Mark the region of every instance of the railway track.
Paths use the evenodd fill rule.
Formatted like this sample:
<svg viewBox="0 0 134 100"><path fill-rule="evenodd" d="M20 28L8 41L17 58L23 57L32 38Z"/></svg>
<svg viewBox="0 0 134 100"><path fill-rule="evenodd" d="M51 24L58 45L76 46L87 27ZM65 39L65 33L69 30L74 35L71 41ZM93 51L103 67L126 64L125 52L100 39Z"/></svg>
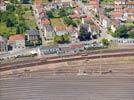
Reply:
<svg viewBox="0 0 134 100"><path fill-rule="evenodd" d="M4 66L13 65L20 63L34 62L38 60L42 60L47 59L47 60L52 59L56 59L62 57L60 56L56 55L58 56L48 57L47 56L39 59L40 58L34 58L29 60L25 60L13 62L10 63L0 64L0 67ZM80 56L85 54L89 55L100 54L100 50L92 50L94 51L89 51L75 54L69 55L62 55L63 58L68 57L76 56ZM133 48L127 48L125 49L117 49L111 50L105 49L101 50L101 53L110 53L113 52L111 53L120 52L133 52L134 50Z"/></svg>
<svg viewBox="0 0 134 100"><path fill-rule="evenodd" d="M18 63L9 65L3 66L0 67L0 71L4 71L8 70L21 68L35 66L47 64L59 63L60 62L74 61L78 60L91 59L103 58L118 57L133 56L134 56L134 51L130 51L128 52L124 52L112 53L108 53L94 54L91 55L89 54L85 56L80 56L80 55L68 57L64 57L60 58L62 57L53 58L45 59L47 58L43 59L39 59L31 61L24 62L22 63Z"/></svg>

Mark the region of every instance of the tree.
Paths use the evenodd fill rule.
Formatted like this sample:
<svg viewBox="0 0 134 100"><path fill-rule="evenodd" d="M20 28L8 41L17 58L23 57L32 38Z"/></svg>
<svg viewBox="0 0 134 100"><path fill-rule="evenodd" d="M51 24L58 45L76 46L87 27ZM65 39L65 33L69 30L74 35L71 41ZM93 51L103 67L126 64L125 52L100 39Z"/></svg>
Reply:
<svg viewBox="0 0 134 100"><path fill-rule="evenodd" d="M73 20L70 18L67 17L63 18L64 23L68 25L73 25L71 26L77 27L77 23Z"/></svg>
<svg viewBox="0 0 134 100"><path fill-rule="evenodd" d="M36 26L36 29L39 30L39 28L40 27Z"/></svg>
<svg viewBox="0 0 134 100"><path fill-rule="evenodd" d="M8 12L4 12L0 11L0 22L6 22L8 18L9 15Z"/></svg>
<svg viewBox="0 0 134 100"><path fill-rule="evenodd" d="M125 25L120 26L116 31L116 35L117 33L118 37L123 38L128 38L127 29Z"/></svg>
<svg viewBox="0 0 134 100"><path fill-rule="evenodd" d="M95 16L99 21L99 15L97 14L95 14Z"/></svg>
<svg viewBox="0 0 134 100"><path fill-rule="evenodd" d="M114 8L105 8L105 10L104 8L105 12L109 13L110 12L114 10Z"/></svg>
<svg viewBox="0 0 134 100"><path fill-rule="evenodd" d="M66 35L63 35L64 42L69 42L70 38L69 34L64 34Z"/></svg>
<svg viewBox="0 0 134 100"><path fill-rule="evenodd" d="M48 0L48 2L52 2L54 0Z"/></svg>
<svg viewBox="0 0 134 100"><path fill-rule="evenodd" d="M112 32L111 35L114 37L118 37L118 34L116 32ZM110 32L111 32L111 31L110 30Z"/></svg>
<svg viewBox="0 0 134 100"><path fill-rule="evenodd" d="M79 20L75 20L77 24L81 24L81 21Z"/></svg>
<svg viewBox="0 0 134 100"><path fill-rule="evenodd" d="M88 33L80 34L78 37L80 41L86 41L91 39L91 33L89 31Z"/></svg>
<svg viewBox="0 0 134 100"><path fill-rule="evenodd" d="M53 18L54 17L52 11L47 11L46 14L47 14L49 18Z"/></svg>
<svg viewBox="0 0 134 100"><path fill-rule="evenodd" d="M11 4L9 4L6 6L6 10L10 12L14 12L15 10L15 6Z"/></svg>
<svg viewBox="0 0 134 100"><path fill-rule="evenodd" d="M72 20L72 21L71 25L75 27L77 27L77 23L76 22Z"/></svg>
<svg viewBox="0 0 134 100"><path fill-rule="evenodd" d="M18 0L9 0L10 2L14 4L18 3Z"/></svg>
<svg viewBox="0 0 134 100"><path fill-rule="evenodd" d="M59 15L62 17L66 16L67 15L65 10L64 9L60 9Z"/></svg>
<svg viewBox="0 0 134 100"><path fill-rule="evenodd" d="M134 40L134 31L130 31L129 33L128 31L129 37L129 38L133 38Z"/></svg>
<svg viewBox="0 0 134 100"><path fill-rule="evenodd" d="M100 3L104 3L104 4L112 2L114 2L114 0L100 0Z"/></svg>
<svg viewBox="0 0 134 100"><path fill-rule="evenodd" d="M25 20L23 22L23 20L19 22L19 26L25 30L28 30L29 28L29 27Z"/></svg>
<svg viewBox="0 0 134 100"><path fill-rule="evenodd" d="M14 25L14 24L11 19L7 19L6 26L9 27L13 27Z"/></svg>
<svg viewBox="0 0 134 100"><path fill-rule="evenodd" d="M63 19L64 23L68 25L70 25L72 21L70 18L66 17L64 18Z"/></svg>
<svg viewBox="0 0 134 100"><path fill-rule="evenodd" d="M81 27L79 31L79 34L80 32L78 39L79 37L80 41L84 41L92 39L91 38L91 34L92 33L88 32L88 30L83 27Z"/></svg>
<svg viewBox="0 0 134 100"><path fill-rule="evenodd" d="M16 29L16 34L20 34L21 32L20 27L18 25Z"/></svg>
<svg viewBox="0 0 134 100"><path fill-rule="evenodd" d="M126 38L128 38L127 29L128 28L124 25L121 26L113 33L112 34L113 37Z"/></svg>
<svg viewBox="0 0 134 100"><path fill-rule="evenodd" d="M63 36L61 36L55 35L54 38L54 42L57 43L62 43L64 39L63 40Z"/></svg>
<svg viewBox="0 0 134 100"><path fill-rule="evenodd" d="M79 32L81 33L79 34L84 34L85 32L86 31L82 28L80 28Z"/></svg>
<svg viewBox="0 0 134 100"><path fill-rule="evenodd" d="M101 40L102 44L107 46L109 43L108 39L104 38Z"/></svg>
<svg viewBox="0 0 134 100"><path fill-rule="evenodd" d="M65 34L61 36L55 35L54 40L55 43L65 43L69 42L70 38L69 34L65 33L67 34Z"/></svg>
<svg viewBox="0 0 134 100"><path fill-rule="evenodd" d="M10 35L10 33L4 32L2 35L3 37L8 39Z"/></svg>
<svg viewBox="0 0 134 100"><path fill-rule="evenodd" d="M27 4L32 3L30 1L32 0L21 0L22 3Z"/></svg>
<svg viewBox="0 0 134 100"><path fill-rule="evenodd" d="M73 12L73 8L71 7L67 7L65 10L67 15L69 15Z"/></svg>

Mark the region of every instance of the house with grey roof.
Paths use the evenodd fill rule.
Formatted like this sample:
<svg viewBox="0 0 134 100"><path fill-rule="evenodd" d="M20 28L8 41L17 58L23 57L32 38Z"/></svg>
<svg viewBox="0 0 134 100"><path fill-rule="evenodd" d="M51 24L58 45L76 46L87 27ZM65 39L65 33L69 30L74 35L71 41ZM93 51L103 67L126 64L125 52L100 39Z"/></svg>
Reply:
<svg viewBox="0 0 134 100"><path fill-rule="evenodd" d="M27 33L27 38L26 39L29 43L34 44L39 44L37 43L41 42L41 38L38 30L34 29L30 28L32 29L30 29L26 31Z"/></svg>
<svg viewBox="0 0 134 100"><path fill-rule="evenodd" d="M44 36L46 40L51 40L55 34L53 27L50 25L44 25Z"/></svg>
<svg viewBox="0 0 134 100"><path fill-rule="evenodd" d="M64 8L72 6L71 3L72 2L62 2L63 9Z"/></svg>
<svg viewBox="0 0 134 100"><path fill-rule="evenodd" d="M58 45L52 45L48 46L42 46L38 49L40 49L41 54L45 55L50 54L56 54L61 51L60 50L60 49Z"/></svg>

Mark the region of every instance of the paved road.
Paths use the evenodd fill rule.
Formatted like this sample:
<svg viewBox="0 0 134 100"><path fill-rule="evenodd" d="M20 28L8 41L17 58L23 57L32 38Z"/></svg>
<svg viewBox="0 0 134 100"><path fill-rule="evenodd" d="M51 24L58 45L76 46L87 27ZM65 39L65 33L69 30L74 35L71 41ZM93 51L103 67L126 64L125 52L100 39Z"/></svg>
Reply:
<svg viewBox="0 0 134 100"><path fill-rule="evenodd" d="M102 31L100 35L101 35L101 38L104 38L113 39L113 37L107 33L107 29L104 28L100 25L102 25L100 21L99 20L95 18L95 14L92 12L93 10L89 8L80 1L77 2L79 5L83 10L86 14L86 15L91 16L91 20L98 26L101 31Z"/></svg>
<svg viewBox="0 0 134 100"><path fill-rule="evenodd" d="M46 43L45 39L43 35L43 33L41 29L41 24L39 24L40 20L37 15L40 15L38 14L37 14L36 10L36 6L34 5L32 5L33 12L35 19L37 25L39 29L40 36L42 40L42 45L45 45Z"/></svg>
<svg viewBox="0 0 134 100"><path fill-rule="evenodd" d="M30 78L20 78L12 79L0 80L0 100L134 100L134 78L126 77L127 78L119 77L114 78L109 76L110 77L99 77L101 76L95 77L87 76L67 75L47 75L49 76L43 75L35 74L33 78L33 76Z"/></svg>

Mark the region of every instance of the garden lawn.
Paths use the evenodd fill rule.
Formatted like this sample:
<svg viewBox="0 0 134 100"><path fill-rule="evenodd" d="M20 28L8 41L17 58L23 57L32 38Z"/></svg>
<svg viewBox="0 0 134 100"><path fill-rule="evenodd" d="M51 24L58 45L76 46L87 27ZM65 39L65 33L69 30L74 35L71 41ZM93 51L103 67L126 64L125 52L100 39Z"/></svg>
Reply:
<svg viewBox="0 0 134 100"><path fill-rule="evenodd" d="M55 10L54 12L53 10L53 15L55 18L59 18L60 17L59 12L61 10Z"/></svg>
<svg viewBox="0 0 134 100"><path fill-rule="evenodd" d="M129 27L133 26L134 28L134 23L133 22L129 22L124 24L128 27Z"/></svg>
<svg viewBox="0 0 134 100"><path fill-rule="evenodd" d="M36 28L37 26L34 20L25 20L25 24L26 22L28 26L32 28Z"/></svg>
<svg viewBox="0 0 134 100"><path fill-rule="evenodd" d="M15 34L16 32L16 28L15 27L9 28L8 29L4 23L0 23L0 35L2 35L4 33Z"/></svg>
<svg viewBox="0 0 134 100"><path fill-rule="evenodd" d="M27 19L33 18L31 11L26 11L24 15L22 16Z"/></svg>
<svg viewBox="0 0 134 100"><path fill-rule="evenodd" d="M33 14L32 16L32 12L29 6L22 5L20 6L14 6L16 7L15 11L9 12L11 13L6 15L8 16L4 16L7 17L5 19L5 21L1 21L0 24L0 35L3 35L7 37L7 38L12 34L16 34L16 30L17 26L19 26L21 30L21 34L26 34L26 30L29 28L35 28L37 27ZM7 18L10 18L14 24L14 26L12 27L8 27L6 26ZM4 15L8 10L7 11L2 13ZM1 15L0 17L1 19ZM2 18L4 18L3 16Z"/></svg>
<svg viewBox="0 0 134 100"><path fill-rule="evenodd" d="M48 3L48 0L42 0L44 4L45 3Z"/></svg>
<svg viewBox="0 0 134 100"><path fill-rule="evenodd" d="M33 15L32 17L32 10L31 12L30 7L24 6L23 5L23 9L28 9L24 12L26 13L22 16L26 19L24 20L26 24L30 27L35 28L37 27L34 17Z"/></svg>
<svg viewBox="0 0 134 100"><path fill-rule="evenodd" d="M50 19L51 23L53 27L66 25L62 22L64 21L60 18L52 18L54 19Z"/></svg>

